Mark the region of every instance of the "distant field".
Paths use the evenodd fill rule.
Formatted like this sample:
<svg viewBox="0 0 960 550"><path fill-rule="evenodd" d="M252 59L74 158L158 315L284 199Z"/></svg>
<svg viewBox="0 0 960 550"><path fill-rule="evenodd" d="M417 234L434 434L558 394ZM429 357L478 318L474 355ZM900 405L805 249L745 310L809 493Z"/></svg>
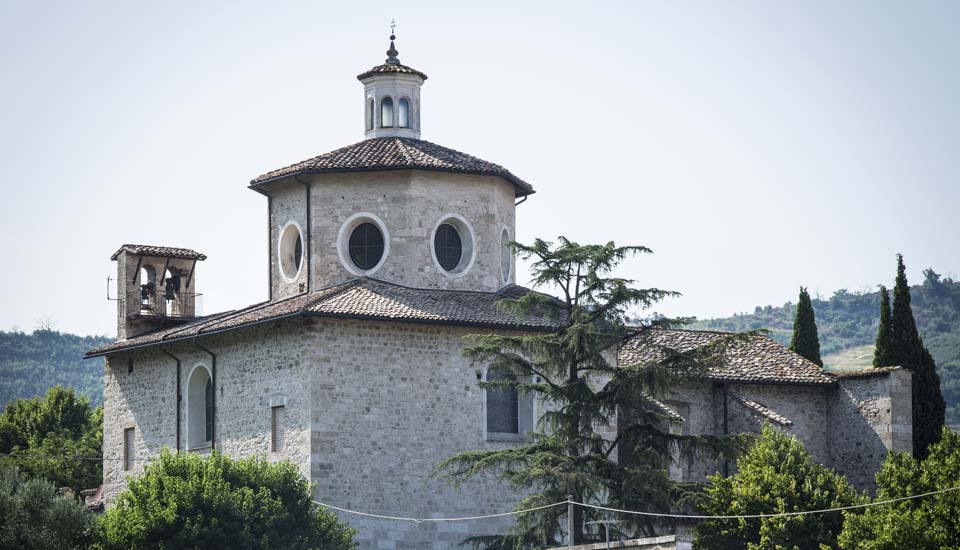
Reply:
<svg viewBox="0 0 960 550"><path fill-rule="evenodd" d="M826 369L839 371L844 370L861 370L872 367L874 352L874 345L866 345L851 348L834 354L823 357L824 365Z"/></svg>

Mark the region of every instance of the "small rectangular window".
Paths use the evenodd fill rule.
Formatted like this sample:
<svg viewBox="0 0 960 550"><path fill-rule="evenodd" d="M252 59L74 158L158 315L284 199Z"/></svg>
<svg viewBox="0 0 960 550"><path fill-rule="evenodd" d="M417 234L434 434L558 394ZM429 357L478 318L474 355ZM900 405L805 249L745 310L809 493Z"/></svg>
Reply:
<svg viewBox="0 0 960 550"><path fill-rule="evenodd" d="M124 470L131 470L133 467L135 451L134 453L134 428L124 428L123 447L123 464Z"/></svg>
<svg viewBox="0 0 960 550"><path fill-rule="evenodd" d="M271 408L271 424L272 428L271 451L275 452L284 450L285 442L285 435L287 424L287 414L284 406L275 406Z"/></svg>

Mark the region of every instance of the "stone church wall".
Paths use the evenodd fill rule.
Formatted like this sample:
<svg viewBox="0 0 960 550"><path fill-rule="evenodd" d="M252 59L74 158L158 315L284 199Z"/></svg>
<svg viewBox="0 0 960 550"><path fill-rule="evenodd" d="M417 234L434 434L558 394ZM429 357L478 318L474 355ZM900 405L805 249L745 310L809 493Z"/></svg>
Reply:
<svg viewBox="0 0 960 550"><path fill-rule="evenodd" d="M890 372L870 376L842 377L830 404L830 421L824 426L830 442L831 453L828 464L848 477L851 483L860 490L875 490L875 476L889 450L905 452L912 452L912 414L911 375L909 371L900 369Z"/></svg>
<svg viewBox="0 0 960 550"><path fill-rule="evenodd" d="M518 497L494 477L472 481L455 488L429 476L439 462L463 450L504 448L518 443L487 441L485 430L485 395L478 385L478 369L461 355L462 337L479 329L396 323L316 320L310 358L312 474L318 500L339 506L376 514L418 517L446 517L490 514L511 510ZM470 534L502 534L511 520L499 519L447 524L416 524L377 520L344 514L340 517L360 529L360 548L453 548Z"/></svg>
<svg viewBox="0 0 960 550"><path fill-rule="evenodd" d="M199 342L217 355L216 392L216 448L232 456L264 455L271 461L288 459L301 466L302 475L309 476L310 435L309 422L309 389L303 367L309 348L298 321L289 321L279 325L275 323L218 336L203 337ZM176 449L176 361L154 348L108 356L104 372L104 453L112 459L104 462L105 495L109 504L124 486L127 475L138 475L148 459L165 447ZM190 343L177 343L164 346L168 351L181 359L181 449L187 449L187 389L190 373L196 365L212 366L209 355ZM284 404L287 412L286 446L282 452L271 452L271 405ZM135 467L129 471L123 470L123 429L135 427ZM133 371L129 373L127 359L133 357ZM193 452L207 453L210 449L201 449Z"/></svg>
<svg viewBox="0 0 960 550"><path fill-rule="evenodd" d="M375 278L419 288L431 288L494 291L504 286L500 265L500 238L503 227L507 228L510 238L514 240L514 187L498 177L419 171L397 171L393 172L343 174L317 174L308 176L312 182L311 207L312 289L318 289L338 284L359 276L345 269L338 253L338 233L345 222L353 215L364 212L373 214L383 222L389 235L389 252L382 266L369 275ZM460 215L473 229L476 256L473 265L461 275L454 276L441 271L433 260L431 234L434 228L448 214ZM282 224L278 216L273 225Z"/></svg>
<svg viewBox="0 0 960 550"><path fill-rule="evenodd" d="M516 501L515 493L495 479L472 481L455 488L429 476L437 463L461 450L505 448L516 442L487 441L485 429L485 395L478 385L478 369L461 356L462 336L480 329L344 320L298 319L201 339L202 344L217 354L216 448L231 456L265 455L270 460L288 459L299 465L304 475L318 483L316 498L321 501L366 512L421 517L472 515L508 511ZM154 348L109 356L105 372L104 447L111 456L122 457L124 427L135 427L135 456L139 459L151 458L165 447L176 448L176 368L174 360ZM344 514L340 518L360 529L361 548L451 548L470 535L503 532L511 522L508 518L463 524L410 524L375 520ZM210 367L210 356L190 343L175 343L165 348L182 360L181 446L186 449L186 388L191 370L198 363ZM109 506L125 485L127 476L141 474L144 460L138 460L134 469L124 472L122 460L104 463L105 494ZM285 402L288 415L287 444L283 452L270 452L270 406ZM134 371L128 374L126 357L134 357Z"/></svg>
<svg viewBox="0 0 960 550"><path fill-rule="evenodd" d="M445 517L497 513L512 509L517 494L494 478L472 480L456 488L430 477L437 463L462 450L504 448L518 443L488 440L485 428L485 396L477 381L484 373L461 355L463 336L482 329L407 323L310 318L274 322L221 335L201 337L201 343L217 354L216 447L233 456L265 455L270 460L291 459L316 486L316 499L330 504L376 514L418 517ZM783 430L797 435L818 460L841 470L860 488L868 487L886 449L910 449L910 376L902 370L880 376L842 379L839 387L728 384L727 432L758 432L765 419L728 396L731 392L759 402L794 422ZM104 373L104 453L111 459L104 462L105 493L109 505L125 484L126 475L141 473L144 461L165 447L176 448L176 367L173 359L154 348L110 355ZM451 548L469 535L502 533L511 523L510 518L451 524L401 523L341 514L341 518L360 530L361 548ZM724 434L722 385L714 384L678 388L666 402L686 419L679 429L688 434ZM182 360L181 447L186 449L186 390L192 369L199 364L211 366L210 356L192 343L167 344L166 349ZM270 452L271 406L283 404L289 417L284 451ZM680 465L676 474L697 481L723 468L714 461ZM135 427L134 453L137 460L132 471L123 471L123 429Z"/></svg>
<svg viewBox="0 0 960 550"><path fill-rule="evenodd" d="M283 183L275 184L271 191L269 227L269 256L271 279L271 298L275 300L285 298L299 294L306 290L307 280L307 272L306 265L302 266L297 276L291 280L286 279L279 266L278 259L280 233L289 221L296 223L300 229L304 247L306 247L306 232L307 228L306 213L306 191L303 185L291 179ZM304 265L308 256L304 253Z"/></svg>

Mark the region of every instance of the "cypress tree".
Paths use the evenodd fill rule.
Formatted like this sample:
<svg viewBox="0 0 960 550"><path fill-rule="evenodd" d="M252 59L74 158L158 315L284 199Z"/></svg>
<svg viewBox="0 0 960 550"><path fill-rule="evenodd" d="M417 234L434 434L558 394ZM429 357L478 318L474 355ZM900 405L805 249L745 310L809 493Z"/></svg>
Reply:
<svg viewBox="0 0 960 550"><path fill-rule="evenodd" d="M906 276L902 255L898 254L897 276L893 294L893 304L890 328L890 338L887 346L888 364L902 367L912 372L913 452L915 457L922 459L927 456L929 446L939 441L944 423L945 403L941 392L939 377L936 372L935 362L923 343L919 335L912 312L910 291Z"/></svg>
<svg viewBox="0 0 960 550"><path fill-rule="evenodd" d="M823 363L820 354L820 347L814 312L810 298L806 288L801 287L797 307L792 337L789 349L822 367Z"/></svg>
<svg viewBox="0 0 960 550"><path fill-rule="evenodd" d="M878 367L891 366L889 345L891 341L891 310L889 293L886 287L882 285L880 287L880 316L873 363L874 367Z"/></svg>

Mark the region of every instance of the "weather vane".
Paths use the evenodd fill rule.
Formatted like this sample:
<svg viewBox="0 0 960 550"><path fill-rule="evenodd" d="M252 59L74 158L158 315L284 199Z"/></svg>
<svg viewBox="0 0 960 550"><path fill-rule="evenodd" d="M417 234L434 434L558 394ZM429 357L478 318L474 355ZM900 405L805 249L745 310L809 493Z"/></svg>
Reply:
<svg viewBox="0 0 960 550"><path fill-rule="evenodd" d="M390 26L391 28L391 37L395 36L395 25L396 27L395 18L394 20L392 17Z"/></svg>

